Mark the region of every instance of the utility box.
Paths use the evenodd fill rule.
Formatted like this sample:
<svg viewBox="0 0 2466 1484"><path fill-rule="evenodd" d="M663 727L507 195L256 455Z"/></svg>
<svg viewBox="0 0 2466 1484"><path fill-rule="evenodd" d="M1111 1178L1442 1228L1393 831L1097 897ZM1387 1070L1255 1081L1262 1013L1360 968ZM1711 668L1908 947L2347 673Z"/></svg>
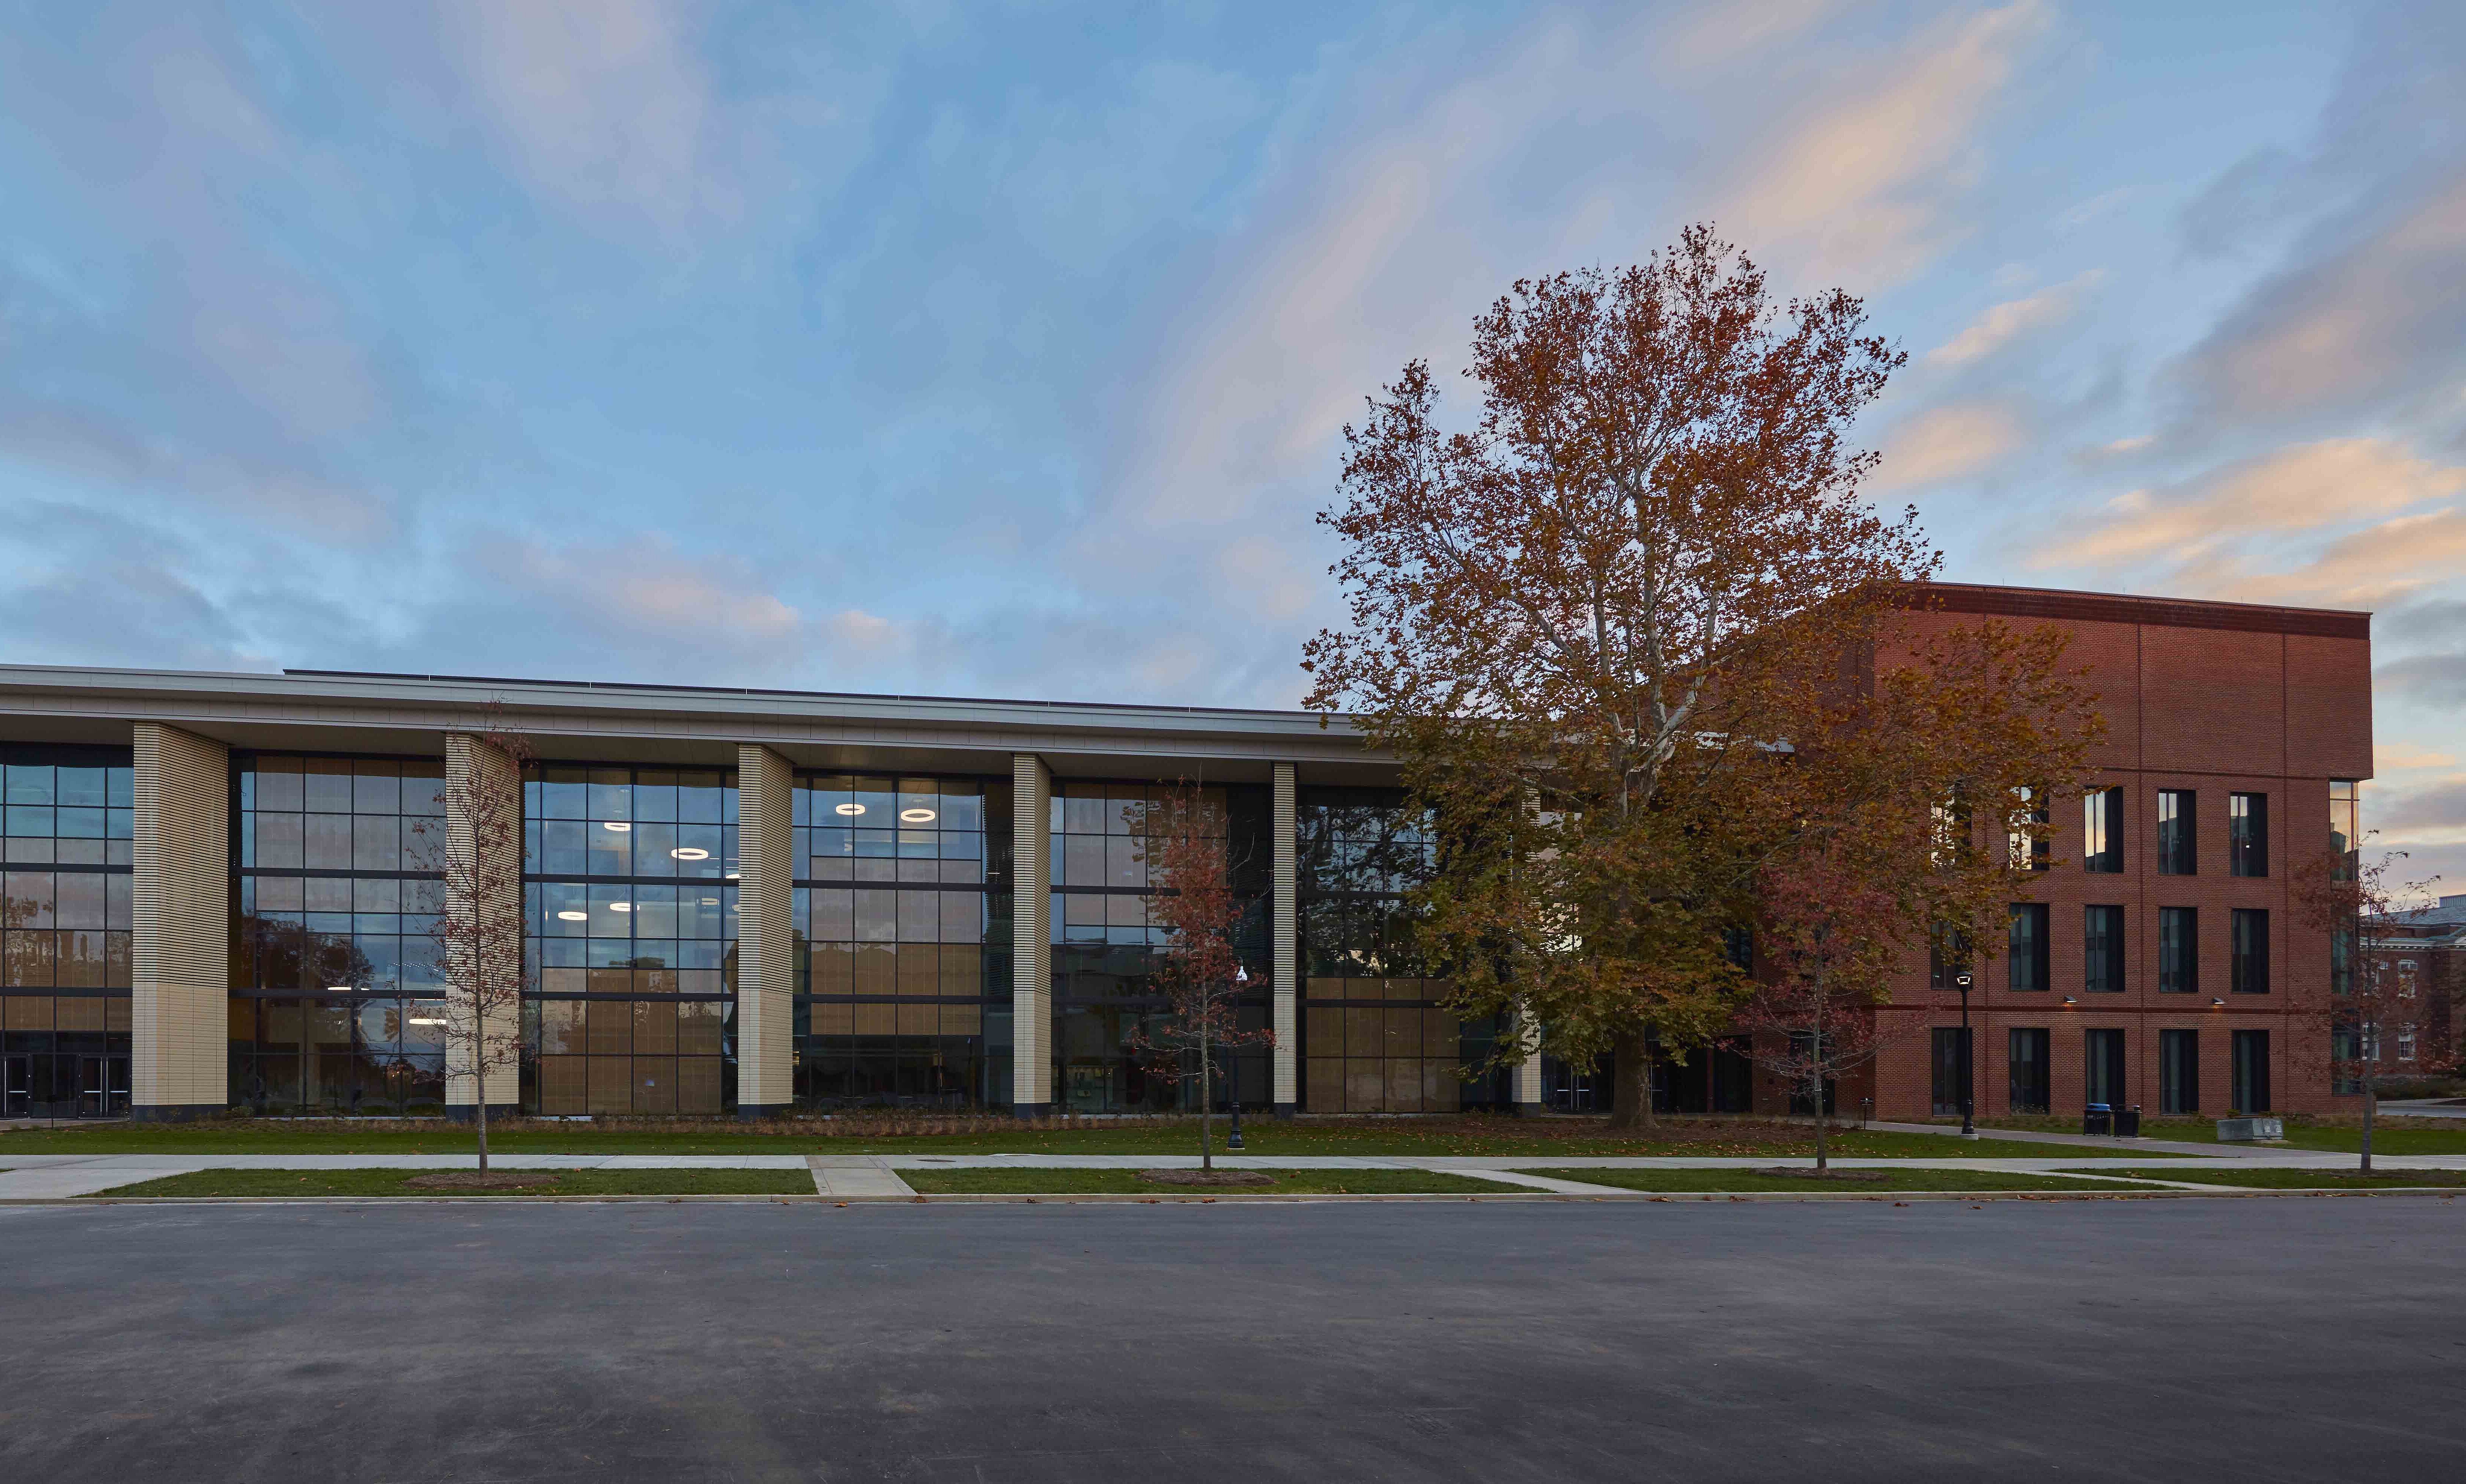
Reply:
<svg viewBox="0 0 2466 1484"><path fill-rule="evenodd" d="M2216 1136L2220 1142L2282 1142L2284 1138L2282 1118L2272 1116L2225 1117L2216 1121Z"/></svg>

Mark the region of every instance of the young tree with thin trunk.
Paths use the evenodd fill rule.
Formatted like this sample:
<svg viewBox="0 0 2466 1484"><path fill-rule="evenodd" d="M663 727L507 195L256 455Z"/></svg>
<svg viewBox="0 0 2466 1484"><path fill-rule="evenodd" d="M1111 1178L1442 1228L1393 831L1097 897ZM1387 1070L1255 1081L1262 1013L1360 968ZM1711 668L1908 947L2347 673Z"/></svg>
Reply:
<svg viewBox="0 0 2466 1484"><path fill-rule="evenodd" d="M2332 945L2332 992L2327 1016L2324 1061L2333 1083L2358 1086L2363 1098L2359 1173L2370 1175L2378 1095L2388 1043L2415 1030L2426 1013L2420 951L2401 940L2373 937L2370 927L2405 910L2399 904L2426 897L2437 877L2401 885L2395 881L2396 866L2407 853L2388 850L2367 864L2359 850L2331 849L2297 867L2290 887L2298 912L2306 928L2328 935Z"/></svg>
<svg viewBox="0 0 2466 1484"><path fill-rule="evenodd" d="M1436 880L1419 896L1427 936L1468 1015L1523 1007L1540 1028L1540 1048L1580 1065L1615 1053L1614 1127L1648 1122L1652 1045L1701 1046L1719 1031L1742 984L1723 951L1723 932L1747 917L1756 852L1739 848L1737 823L1761 816L1751 781L1899 592L1937 568L1911 511L1884 517L1858 495L1875 456L1852 449L1847 432L1905 357L1867 330L1862 302L1841 291L1782 303L1756 265L1701 225L1644 265L1521 281L1476 322L1470 367L1481 408L1469 428L1446 430L1429 366L1415 361L1346 435L1342 506L1320 515L1345 544L1336 566L1350 618L1307 645L1311 707L1351 712L1450 832Z"/></svg>
<svg viewBox="0 0 2466 1484"><path fill-rule="evenodd" d="M1872 1063L1889 1045L1889 1027L1874 1012L1890 999L1890 977L1899 962L1911 924L1905 907L1842 853L1825 852L1772 867L1762 879L1765 906L1756 939L1763 976L1736 1013L1733 1025L1746 1034L1747 1056L1807 1100L1816 1128L1816 1170L1828 1171L1829 1109L1825 1106L1826 1087Z"/></svg>
<svg viewBox="0 0 2466 1484"><path fill-rule="evenodd" d="M527 979L525 956L523 774L534 758L525 738L505 729L499 709L492 703L482 724L456 744L469 747L469 756L450 759L443 801L440 906L431 930L446 992L437 1017L442 1021L447 1085L467 1077L473 1091L480 1176L488 1176L488 1091L492 1075L519 1068L524 1054L523 1000Z"/></svg>
<svg viewBox="0 0 2466 1484"><path fill-rule="evenodd" d="M1133 825L1139 852L1149 870L1151 920L1167 931L1169 940L1155 978L1169 1003L1164 1014L1133 1034L1132 1045L1144 1058L1150 1074L1172 1085L1197 1079L1202 1169L1213 1170L1213 1090L1216 1055L1273 1042L1272 1029L1242 1029L1238 1003L1248 979L1235 942L1249 907L1233 889L1228 819L1220 798L1184 779L1148 803Z"/></svg>

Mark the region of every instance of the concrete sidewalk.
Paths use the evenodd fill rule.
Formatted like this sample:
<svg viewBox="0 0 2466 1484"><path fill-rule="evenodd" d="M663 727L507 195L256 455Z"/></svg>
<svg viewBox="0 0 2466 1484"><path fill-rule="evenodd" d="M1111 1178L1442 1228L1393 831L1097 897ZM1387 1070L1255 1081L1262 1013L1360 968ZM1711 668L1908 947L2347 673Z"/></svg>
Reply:
<svg viewBox="0 0 2466 1484"><path fill-rule="evenodd" d="M804 1169L812 1173L818 1194L846 1199L902 1198L915 1194L898 1175L903 1170L949 1168L1138 1169L1198 1167L1196 1155L1087 1155L992 1154L964 1155L608 1156L494 1155L491 1167L512 1170ZM355 1169L448 1170L476 1168L476 1157L465 1155L34 1155L11 1158L0 1175L0 1201L75 1198L176 1174L211 1169L311 1171ZM1523 1173L1535 1169L1729 1169L1811 1166L1811 1158L1558 1156L1273 1156L1218 1155L1217 1163L1229 1168L1419 1170L1494 1177L1505 1184L1558 1193L1607 1193L1609 1187ZM2100 1165L2076 1155L2043 1158L1836 1158L1837 1167L1870 1169L1970 1169L2036 1174ZM2343 1171L2354 1165L2352 1155L2288 1149L2241 1151L2234 1163ZM2376 1158L2375 1166L2389 1170L2466 1170L2466 1156Z"/></svg>

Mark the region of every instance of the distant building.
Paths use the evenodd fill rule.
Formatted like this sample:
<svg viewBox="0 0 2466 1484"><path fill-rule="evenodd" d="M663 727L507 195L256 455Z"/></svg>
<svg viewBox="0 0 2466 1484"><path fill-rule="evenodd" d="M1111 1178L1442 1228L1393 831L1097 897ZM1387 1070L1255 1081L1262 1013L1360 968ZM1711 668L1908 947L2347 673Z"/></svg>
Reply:
<svg viewBox="0 0 2466 1484"><path fill-rule="evenodd" d="M1130 1038L1155 1004L1143 978L1160 941L1127 822L1152 790L1187 776L1220 792L1255 920L1248 1020L1277 1039L1242 1056L1237 1086L1246 1105L1322 1113L1586 1107L1601 1077L1553 1063L1466 1080L1500 1029L1441 1009L1445 985L1405 971L1396 908L1426 841L1396 789L1396 769L1341 722L1297 712L303 671L257 674L0 666L1 1084L7 1114L184 1116L215 1111L439 1113L476 1093L444 1084L429 918L437 911L448 748L494 701L543 758L525 780L529 1057L489 1100L546 1113L710 1113L867 1105L1121 1112L1175 1106L1189 1091L1145 1076ZM2347 837L2371 752L2368 615L1943 584L1913 630L1984 615L2067 629L2110 721L2097 792L2055 800L2055 862L1979 970L1971 1000L1979 1112L2074 1111L2094 1100L2189 1112L2325 1109L2329 947L2288 910L2288 866ZM1914 1116L1959 1107L1958 1000L1920 961L1889 1009L1911 1033L1839 1106ZM1667 1111L1781 1112L1788 1097L1719 1048L1669 1070L1656 1096Z"/></svg>
<svg viewBox="0 0 2466 1484"><path fill-rule="evenodd" d="M2422 1010L2413 1024L2395 1029L2384 1050L2384 1069L2390 1076L2448 1075L2456 1069L2459 1051L2457 1018L2461 1006L2466 1006L2466 894L2442 895L2435 906L2396 913L2374 922L2366 932L2366 944L2375 951L2398 956L2402 970L2410 963Z"/></svg>

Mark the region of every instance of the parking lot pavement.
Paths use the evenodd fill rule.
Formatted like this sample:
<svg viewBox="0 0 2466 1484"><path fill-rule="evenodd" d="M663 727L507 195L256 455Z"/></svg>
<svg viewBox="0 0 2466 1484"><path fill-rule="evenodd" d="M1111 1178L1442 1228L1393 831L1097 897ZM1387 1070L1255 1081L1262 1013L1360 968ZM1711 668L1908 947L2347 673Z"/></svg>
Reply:
<svg viewBox="0 0 2466 1484"><path fill-rule="evenodd" d="M23 1341L0 1404L0 1446L16 1476L325 1480L896 1478L921 1480L2100 1477L2148 1480L2449 1476L2466 1430L2454 1400L2466 1361L2454 1323L2466 1289L2454 1259L2466 1202L2325 1199L2266 1202L1509 1205L673 1205L24 1206L0 1209L0 1331Z"/></svg>

